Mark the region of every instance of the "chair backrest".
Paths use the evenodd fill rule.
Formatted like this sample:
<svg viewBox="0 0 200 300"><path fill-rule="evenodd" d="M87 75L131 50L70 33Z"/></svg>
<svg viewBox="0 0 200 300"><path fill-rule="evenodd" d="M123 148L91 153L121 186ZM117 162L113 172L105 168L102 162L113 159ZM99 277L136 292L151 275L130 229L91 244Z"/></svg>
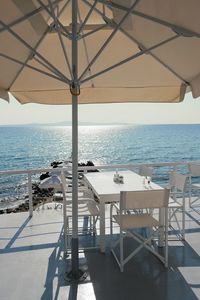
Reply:
<svg viewBox="0 0 200 300"><path fill-rule="evenodd" d="M120 210L135 209L151 208L155 208L168 207L169 194L170 190L168 189L158 189L160 190L155 190L135 191L121 191L120 196Z"/></svg>
<svg viewBox="0 0 200 300"><path fill-rule="evenodd" d="M144 176L152 177L153 175L153 168L151 167L147 167L149 166L142 165L141 167L140 165L139 171L139 175Z"/></svg>
<svg viewBox="0 0 200 300"><path fill-rule="evenodd" d="M198 164L193 163L189 163L188 166L189 172L191 176L200 176L200 163Z"/></svg>
<svg viewBox="0 0 200 300"><path fill-rule="evenodd" d="M184 175L177 172L178 171L174 171L170 173L169 182L171 190L173 188L174 188L182 192L184 192L185 191L187 176Z"/></svg>

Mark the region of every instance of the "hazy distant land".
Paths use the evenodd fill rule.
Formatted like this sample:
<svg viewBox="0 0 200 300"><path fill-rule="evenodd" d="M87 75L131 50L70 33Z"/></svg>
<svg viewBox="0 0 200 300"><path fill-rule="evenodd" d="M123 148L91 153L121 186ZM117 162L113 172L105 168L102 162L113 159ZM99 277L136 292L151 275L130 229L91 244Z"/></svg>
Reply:
<svg viewBox="0 0 200 300"><path fill-rule="evenodd" d="M38 123L20 124L12 124L0 125L1 126L29 126L33 127L42 126L72 126L72 122L70 121L60 121L62 122L48 123ZM134 125L136 124L122 123L115 123L117 122L109 123L91 122L79 122L78 124L81 126L102 126L121 125Z"/></svg>

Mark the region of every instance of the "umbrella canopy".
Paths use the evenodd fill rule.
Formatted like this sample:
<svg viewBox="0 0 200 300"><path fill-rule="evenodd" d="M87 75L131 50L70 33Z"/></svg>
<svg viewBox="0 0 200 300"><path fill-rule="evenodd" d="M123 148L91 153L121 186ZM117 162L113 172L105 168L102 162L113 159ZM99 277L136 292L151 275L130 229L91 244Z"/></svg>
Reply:
<svg viewBox="0 0 200 300"><path fill-rule="evenodd" d="M200 93L200 21L199 16L200 4L199 0L139 0L79 0L77 11L78 77L78 85L82 86L78 103L144 102L178 102L183 100L187 88L192 91L194 97L198 97ZM51 104L71 104L70 85L74 78L72 62L72 50L71 46L72 38L72 1L62 0L8 0L0 2L0 67L2 71L0 75L0 97L8 101L10 92L22 103L29 102Z"/></svg>
<svg viewBox="0 0 200 300"><path fill-rule="evenodd" d="M80 275L78 268L77 202L78 190L78 115L77 104L125 102L178 102L182 101L187 90L191 90L194 98L200 96L200 21L199 17L200 5L199 0L56 0L6 0L0 2L0 98L9 101L9 91L20 103L72 104L72 146L73 152L72 161L73 185L72 192L73 198L72 265L72 278L78 279Z"/></svg>

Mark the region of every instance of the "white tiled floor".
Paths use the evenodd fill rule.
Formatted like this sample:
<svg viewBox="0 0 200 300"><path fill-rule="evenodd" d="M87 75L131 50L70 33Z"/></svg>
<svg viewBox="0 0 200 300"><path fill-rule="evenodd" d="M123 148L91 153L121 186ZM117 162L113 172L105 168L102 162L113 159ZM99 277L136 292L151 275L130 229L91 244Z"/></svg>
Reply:
<svg viewBox="0 0 200 300"><path fill-rule="evenodd" d="M69 258L65 262L63 258L63 238L62 231L63 225L61 209L54 209L54 205L51 209L41 209L34 212L34 216L30 219L28 213L22 213L3 215L0 216L0 300L36 300L41 299L45 300L58 299L96 299L101 300L114 299L118 300L123 299L133 299L131 295L135 295L134 299L175 299L200 299L200 257L200 211L195 211L189 208L186 217L186 242L170 242L169 253L169 269L165 270L161 264L150 254L143 252L137 256L128 264L123 274L120 273L118 267L115 262L109 251L102 255L98 250L86 251L81 254L80 261L81 266L88 269L89 275L84 284L70 286L64 279L66 270L69 270ZM109 238L109 223L107 223L107 238ZM81 238L86 240L90 238L89 235Z"/></svg>

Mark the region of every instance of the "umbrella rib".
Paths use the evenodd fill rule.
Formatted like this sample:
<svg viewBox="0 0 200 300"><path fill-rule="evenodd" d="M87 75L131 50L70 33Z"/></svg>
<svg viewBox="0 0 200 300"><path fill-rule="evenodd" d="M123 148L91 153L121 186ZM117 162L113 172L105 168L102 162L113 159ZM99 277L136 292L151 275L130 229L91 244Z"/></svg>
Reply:
<svg viewBox="0 0 200 300"><path fill-rule="evenodd" d="M30 18L39 13L43 10L45 9L42 7L40 7L38 8L33 11L31 11L31 12L8 24L9 29L10 28L24 21L25 21ZM53 1L53 4L58 3L64 1L62 0L57 0ZM3 31L8 30L4 27L0 29L0 33L5 32Z"/></svg>
<svg viewBox="0 0 200 300"><path fill-rule="evenodd" d="M157 18L150 16L149 16L138 11L133 11L132 14L136 15L143 18L147 19L155 23L157 23L164 26L169 28L174 31L186 37L195 37L200 38L200 34L197 33L179 26L173 24Z"/></svg>
<svg viewBox="0 0 200 300"><path fill-rule="evenodd" d="M78 31L78 34L80 34L80 33L84 28L84 27L88 20L96 5L98 1L99 0L95 0L91 7L90 6L90 11L89 9L88 13L85 18L83 22L82 22L80 27Z"/></svg>
<svg viewBox="0 0 200 300"><path fill-rule="evenodd" d="M105 23L105 24L100 25L93 30L87 33L83 34L80 38L81 39L86 37L97 32L98 31L104 29L111 29L111 28L110 24ZM105 19L105 14L100 11L100 10L95 7L94 8L93 10L98 14L104 19ZM91 8L92 5L86 0L82 0L83 2L84 3Z"/></svg>
<svg viewBox="0 0 200 300"><path fill-rule="evenodd" d="M69 39L71 38L71 34L67 29L67 28L62 25L62 24L58 19L57 17L57 22L59 25L63 30L66 34L66 35L68 38ZM49 15L53 18L53 17L47 6L40 0L36 0L46 11Z"/></svg>
<svg viewBox="0 0 200 300"><path fill-rule="evenodd" d="M84 39L86 37L99 31L99 30L106 29L110 29L111 27L107 24L104 24L100 25L93 30L89 32L84 34L84 32L81 36L80 39Z"/></svg>
<svg viewBox="0 0 200 300"><path fill-rule="evenodd" d="M52 1L48 0L52 14L55 24L58 35L60 42L63 52L68 68L69 72L71 76L72 79L73 77L73 76L71 68L68 57L66 51L65 45L64 45L60 30L58 23L58 18L57 20L52 4L51 6L51 2Z"/></svg>
<svg viewBox="0 0 200 300"><path fill-rule="evenodd" d="M25 61L21 68L18 72L13 80L10 85L9 88L10 89L13 85L23 70L25 66L26 66L28 61L30 58L29 56ZM36 50L44 38L48 32L49 29L47 28L46 30L36 45L34 49Z"/></svg>
<svg viewBox="0 0 200 300"><path fill-rule="evenodd" d="M94 7L94 12L95 10L97 14L98 13L101 17L102 16L103 19L105 16L106 15L102 12L96 7ZM92 7L92 4L87 0L82 0L82 2L84 2L87 6ZM98 0L98 2L102 2L100 1Z"/></svg>
<svg viewBox="0 0 200 300"><path fill-rule="evenodd" d="M99 8L94 7L94 11L104 18L105 16L105 14L98 9ZM92 7L92 4L86 0L82 0L87 6Z"/></svg>
<svg viewBox="0 0 200 300"><path fill-rule="evenodd" d="M144 54L148 53L148 52L161 46L165 44L174 40L180 36L177 34L159 43L154 45L149 48L142 50L139 52L117 63L91 76L86 78L79 83L82 84L87 81L92 79L114 69L130 61L139 57Z"/></svg>
<svg viewBox="0 0 200 300"><path fill-rule="evenodd" d="M183 78L177 73L167 65L161 60L152 53L149 50L149 55L150 53L152 57L153 57L170 71L178 78L185 83L187 84L189 83L185 81L184 78ZM131 36L122 28L118 29L131 40L136 43L136 44L141 45L137 40L136 42L136 39ZM103 17L103 13L99 10L96 8L95 7L95 11L100 15ZM88 4L86 5L91 6L91 4L86 1L88 0L83 0L85 4ZM92 34L93 32L87 34L82 36L83 37L89 34ZM146 48L143 45L141 46L144 48ZM100 27L98 30L101 29ZM108 8L112 9L109 7L108 7ZM103 2L102 0L101 2ZM114 26L114 23L113 24Z"/></svg>
<svg viewBox="0 0 200 300"><path fill-rule="evenodd" d="M100 30L105 29L109 29L110 31L111 27L109 23L104 23L106 24L99 25L93 30L89 32L82 35L81 35L80 39L84 38L90 35L95 33ZM100 10L95 7L94 8L93 10L102 17L105 22L105 13L101 12ZM83 2L84 3L91 8L93 6L86 0L82 0Z"/></svg>
<svg viewBox="0 0 200 300"><path fill-rule="evenodd" d="M33 59L46 68L53 73L54 73L54 70L48 66L43 62L39 59L34 56ZM66 82L66 80L61 80L64 82Z"/></svg>
<svg viewBox="0 0 200 300"><path fill-rule="evenodd" d="M26 63L14 58L3 53L0 53L0 56L12 61L23 66L36 71L43 74L49 76L47 77L51 77L62 82L66 83L66 81L61 78L49 73L42 70L38 68L32 66ZM10 87L9 88L10 90Z"/></svg>
<svg viewBox="0 0 200 300"><path fill-rule="evenodd" d="M150 51L148 51L148 55L149 54L156 60L166 68L178 78L186 84L188 84L188 82L186 82L184 78L183 78L176 72L164 62L154 54ZM126 36L133 42L137 44L137 45L142 47L142 49L148 49L133 37L127 33L124 29L121 28L120 31Z"/></svg>
<svg viewBox="0 0 200 300"><path fill-rule="evenodd" d="M89 57L87 48L85 40L85 38L81 38L83 39L83 43L85 51L86 58L87 60L88 65L89 63ZM82 22L81 17L80 11L78 7L78 15L80 23ZM89 73L91 77L92 74L91 69L89 69ZM82 32L84 27L81 27L83 28L79 31L79 35L80 34L81 30ZM94 86L94 84L92 80L91 81L92 86Z"/></svg>
<svg viewBox="0 0 200 300"><path fill-rule="evenodd" d="M96 28L95 28L89 32L81 35L80 39L84 38L90 35L95 33L100 30L105 29L105 30L107 29L111 29L111 26L108 24L107 23L100 25L96 26ZM103 19L105 23L105 11L104 13L100 11L100 10L95 7L93 7L93 10L103 18ZM86 0L82 0L82 2L91 8L93 6Z"/></svg>
<svg viewBox="0 0 200 300"><path fill-rule="evenodd" d="M63 6L58 14L57 18L58 17L59 18L61 16L65 9L67 7L71 0L68 0ZM54 4L53 1L52 4Z"/></svg>
<svg viewBox="0 0 200 300"><path fill-rule="evenodd" d="M10 28L1 20L0 19L0 24L1 24L19 41L35 55L36 55L48 65L54 70L54 74L55 73L62 78L65 82L69 84L70 82L70 80L63 74L54 66L39 53L35 50L22 38L15 32Z"/></svg>
<svg viewBox="0 0 200 300"><path fill-rule="evenodd" d="M164 26L169 28L178 33L181 35L188 37L196 37L200 38L200 34L197 33L187 29L178 26L166 21L160 19L143 13L139 11L135 10L134 9L131 13L138 16L149 20L155 23L157 23ZM107 7L111 8L111 7L115 8L120 9L126 12L130 9L129 8L113 2L111 1L104 0L100 0L98 1L106 5Z"/></svg>
<svg viewBox="0 0 200 300"><path fill-rule="evenodd" d="M122 18L117 26L113 31L106 41L105 41L103 45L96 54L85 69L81 75L80 74L79 81L84 77L87 72L97 59L103 51L105 48L110 42L116 33L123 23L131 13L134 8L138 3L141 0L135 0L135 1L131 6L129 9Z"/></svg>

